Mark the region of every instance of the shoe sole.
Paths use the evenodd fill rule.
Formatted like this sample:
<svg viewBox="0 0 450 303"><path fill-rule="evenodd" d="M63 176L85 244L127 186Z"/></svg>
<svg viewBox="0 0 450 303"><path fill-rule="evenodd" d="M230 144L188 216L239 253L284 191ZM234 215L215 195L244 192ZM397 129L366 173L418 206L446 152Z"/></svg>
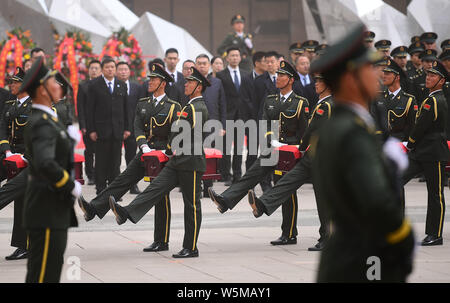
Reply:
<svg viewBox="0 0 450 303"><path fill-rule="evenodd" d="M118 219L120 217L116 209L115 204L115 202L110 196L109 201L110 209L112 210L116 218L116 222L120 225L124 223L125 222L121 223L120 223Z"/></svg>
<svg viewBox="0 0 450 303"><path fill-rule="evenodd" d="M213 194L212 189L208 188L208 194L210 198L217 207L218 211L223 214L225 212L222 208L220 203L215 199Z"/></svg>
<svg viewBox="0 0 450 303"><path fill-rule="evenodd" d="M185 258L192 258L199 257L199 255L198 254L194 255L186 256L172 255L173 258L182 258L180 259Z"/></svg>
<svg viewBox="0 0 450 303"><path fill-rule="evenodd" d="M143 252L153 252L168 251L169 249L168 247L167 249L163 249L153 250L147 250L143 249Z"/></svg>
<svg viewBox="0 0 450 303"><path fill-rule="evenodd" d="M249 190L248 195L248 200L250 205L252 209L252 212L255 218L257 218L261 217L262 214L260 214L258 209L256 205L255 195L253 191L251 190Z"/></svg>

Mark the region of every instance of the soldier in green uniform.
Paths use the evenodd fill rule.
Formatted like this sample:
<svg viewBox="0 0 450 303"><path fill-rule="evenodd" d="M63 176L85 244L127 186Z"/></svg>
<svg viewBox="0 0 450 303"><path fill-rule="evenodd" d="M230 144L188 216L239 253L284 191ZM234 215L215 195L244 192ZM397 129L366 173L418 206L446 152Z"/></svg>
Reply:
<svg viewBox="0 0 450 303"><path fill-rule="evenodd" d="M324 53L329 46L328 44L321 44L317 46L315 50L315 55L316 53L315 59L316 59Z"/></svg>
<svg viewBox="0 0 450 303"><path fill-rule="evenodd" d="M79 205L84 213L85 221L90 221L97 215L101 220L110 209L109 204L109 197L112 196L117 201L129 190L130 186L140 181L145 175L145 169L144 164L141 159L142 155L153 150L165 150L168 143L172 123L178 119L176 115L181 109L180 104L168 98L165 92L165 86L175 81L166 71L163 67L154 63L151 67L149 90L152 96L140 99L137 105L134 126L137 144L140 148L140 151L129 164L124 172L114 179L112 183L96 197L92 201L88 202L81 196L78 200ZM145 252L165 251L169 249L168 242L169 243L171 211L169 193L162 196L161 202L155 204L154 241L149 247L144 248Z"/></svg>
<svg viewBox="0 0 450 303"><path fill-rule="evenodd" d="M415 92L414 94L419 105L422 101L428 97L429 92L426 86L426 71L432 67L433 62L437 60L437 52L432 49L427 49L418 56L422 62L422 69L423 67L422 73L416 75L412 80L413 85Z"/></svg>
<svg viewBox="0 0 450 303"><path fill-rule="evenodd" d="M302 43L302 47L305 51L304 53L308 59L312 62L316 55L315 50L316 52L316 47L319 46L319 42L315 40L308 40Z"/></svg>
<svg viewBox="0 0 450 303"><path fill-rule="evenodd" d="M0 158L0 164L3 169L3 159L14 154L24 154L25 149L24 138L24 130L31 112L31 99L26 92L18 93L24 77L25 73L19 66L15 74L9 79L12 93L17 96L16 100L6 101L0 122L0 152L2 155ZM7 260L17 260L27 258L28 254L27 250L28 246L27 235L25 230L22 225L23 201L23 196L15 198L14 215L14 220L11 241L11 246L17 248L13 253L5 258ZM0 209L6 206L2 202ZM23 187L18 191L23 193ZM7 184L12 181L11 179Z"/></svg>
<svg viewBox="0 0 450 303"><path fill-rule="evenodd" d="M450 39L445 39L447 40L442 41L440 47L441 45L442 52L444 52L448 50L450 50Z"/></svg>
<svg viewBox="0 0 450 303"><path fill-rule="evenodd" d="M268 125L274 120L280 121L279 130L279 134L275 134L273 130L266 133L267 145L273 149L285 145L298 145L306 130L309 116L308 100L295 94L292 90L293 81L299 80L298 72L287 61L282 61L277 72L277 88L281 90L279 94L267 96L264 104L262 120L267 121ZM217 206L219 211L223 213L230 209L232 209L247 195L249 190L253 188L269 174L274 171L275 166L263 166L261 163L261 155L239 181L233 184L221 194L217 194L212 188L209 188L209 195L211 199ZM298 204L296 194L291 194L283 204L283 213L287 214L283 216L282 231L282 236L278 239L270 243L273 245L296 244L297 229L296 223ZM276 176L275 183L279 180L281 176Z"/></svg>
<svg viewBox="0 0 450 303"><path fill-rule="evenodd" d="M392 44L390 40L383 39L376 42L374 45L377 50L381 55L386 56L390 56L390 50L391 44Z"/></svg>
<svg viewBox="0 0 450 303"><path fill-rule="evenodd" d="M253 38L251 34L244 32L245 18L241 15L237 15L232 17L231 21L231 25L233 28L233 32L229 33L225 38L218 48L217 53L221 56L225 58L227 54L226 51L231 47L235 47L239 48L242 58L241 62L239 66L242 69L250 73L252 72L253 65L252 62L252 56L254 52L254 48L252 40Z"/></svg>
<svg viewBox="0 0 450 303"><path fill-rule="evenodd" d="M28 121L24 134L25 142L25 157L29 160L28 181L25 195L24 210L24 225L29 235L29 252L26 282L32 283L59 282L62 268L64 262L63 257L67 242L67 229L78 225L73 206L74 199L81 194L81 185L72 176L74 140L70 136L51 108L53 102L60 100L62 91L55 78L56 72L49 71L45 66L43 58L39 57L26 74L20 92L26 91L32 99L32 114Z"/></svg>
<svg viewBox="0 0 450 303"><path fill-rule="evenodd" d="M420 37L420 41L424 44L425 50L432 49L432 50L436 50L437 46L436 45L436 41L438 37L438 36L436 33L432 32L424 32Z"/></svg>
<svg viewBox="0 0 450 303"><path fill-rule="evenodd" d="M331 234L321 255L318 271L317 282L398 282L405 281L412 268L412 254L414 246L414 239L410 224L403 217L396 177L389 170L395 167L406 168L407 159L397 143L382 146L375 134L374 123L368 111L370 101L375 99L378 88L377 76L373 68L374 54L364 46L365 25L360 24L341 40L334 45L310 67L313 72L322 72L325 81L331 88L334 102L333 115L311 140L310 152L313 159L313 182L330 216ZM377 261L379 270L374 274L370 267Z"/></svg>
<svg viewBox="0 0 450 303"><path fill-rule="evenodd" d="M296 59L304 53L304 49L302 48L302 44L299 42L297 42L290 45L289 50L290 61L292 65L295 65Z"/></svg>
<svg viewBox="0 0 450 303"><path fill-rule="evenodd" d="M192 67L192 74L186 78L185 93L189 98L189 102L176 115L178 119L172 128L180 127L180 130L172 132L167 147L166 154L171 158L159 174L144 191L140 194L126 207L120 206L111 195L110 200L110 207L116 216L116 220L119 225L124 223L128 220L136 224L149 210L163 199L175 186L180 186L183 195L185 231L183 249L178 253L173 255L174 258L184 258L199 257L197 246L198 236L200 229L202 217L200 199L202 177L206 169L206 162L203 145L202 131L204 122L208 120L208 111L202 93L210 83L196 68ZM182 147L178 144L174 145L183 136ZM182 131L189 126L190 130L188 134Z"/></svg>
<svg viewBox="0 0 450 303"><path fill-rule="evenodd" d="M409 156L410 164L408 170L404 173L403 184L407 183L415 176L419 173L423 173L427 184L428 198L428 203L425 232L426 236L420 244L424 246L439 245L443 245L443 240L442 236L445 212L444 183L444 177L445 167L450 155L446 137L446 131L448 115L448 105L442 90L445 82L449 80L449 74L440 61L434 61L432 67L426 71L426 87L430 92L429 96L421 102L420 108L417 114L415 125L411 133L406 146L409 151Z"/></svg>
<svg viewBox="0 0 450 303"><path fill-rule="evenodd" d="M289 200L290 197L295 194L296 190L311 179L311 168L312 160L307 150L309 146L311 136L318 131L331 116L333 103L331 92L328 86L324 82L321 74L314 75L316 92L319 96L319 100L314 109L308 123L308 127L301 141L299 148L302 154L302 157L292 170L287 173L269 190L265 192L261 197L257 198L253 189L248 191L248 197L249 203L253 209L253 213L256 218L260 217L263 213L269 216L285 201ZM315 246L309 248L310 251L318 251L322 250L328 237L328 219L322 203L320 205L321 199L316 199L319 218L321 224L319 230L320 238ZM291 213L283 212L283 222L288 222L296 218L295 214ZM321 194L314 190L316 197ZM292 210L297 213L297 208Z"/></svg>
<svg viewBox="0 0 450 303"><path fill-rule="evenodd" d="M410 56L411 60L407 62L407 74L410 81L414 81L413 80L417 74L419 76L423 75L422 62L419 56L424 50L423 44L419 41L412 43L408 48L408 52Z"/></svg>
<svg viewBox="0 0 450 303"><path fill-rule="evenodd" d="M61 74L58 73L55 77L56 81L59 83L62 88L63 92L63 98L57 102L53 104L53 109L57 115L61 123L67 127L73 125L74 119L74 108L73 104L70 100L70 93L72 89L70 85L64 85L64 81L61 77Z"/></svg>
<svg viewBox="0 0 450 303"><path fill-rule="evenodd" d="M365 34L365 38L364 42L366 47L369 49L375 48L374 47L374 39L376 35L374 32L370 31L366 31Z"/></svg>
<svg viewBox="0 0 450 303"><path fill-rule="evenodd" d="M402 141L406 142L413 127L414 127L416 114L418 107L414 96L406 93L401 85L401 81L407 77L404 71L394 60L388 59L387 64L383 70L384 74L383 79L383 83L387 88L383 95L383 102L385 106L388 129L388 134Z"/></svg>

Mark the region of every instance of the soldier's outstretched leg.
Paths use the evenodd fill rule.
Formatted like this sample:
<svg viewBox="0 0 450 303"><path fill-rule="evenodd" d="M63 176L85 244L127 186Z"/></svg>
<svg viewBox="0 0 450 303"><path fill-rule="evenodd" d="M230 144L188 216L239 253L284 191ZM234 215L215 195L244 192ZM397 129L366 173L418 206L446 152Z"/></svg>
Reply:
<svg viewBox="0 0 450 303"><path fill-rule="evenodd" d="M13 201L17 199L22 199L24 198L28 175L28 168L25 168L16 176L3 185L0 189L0 210L7 206Z"/></svg>

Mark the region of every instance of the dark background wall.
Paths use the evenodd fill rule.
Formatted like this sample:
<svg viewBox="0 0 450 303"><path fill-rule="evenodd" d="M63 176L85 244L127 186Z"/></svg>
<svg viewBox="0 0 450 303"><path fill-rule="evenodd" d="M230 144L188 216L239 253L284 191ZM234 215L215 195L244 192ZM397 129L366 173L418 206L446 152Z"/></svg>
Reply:
<svg viewBox="0 0 450 303"><path fill-rule="evenodd" d="M240 13L246 20L246 31L252 33L260 26L259 34L254 37L255 50L274 50L287 55L289 45L294 42L306 40L303 16L303 0L168 0L164 1L156 0L120 0L138 16L148 11L187 30L205 47L214 55L217 49L227 33L231 31L230 21L232 16Z"/></svg>

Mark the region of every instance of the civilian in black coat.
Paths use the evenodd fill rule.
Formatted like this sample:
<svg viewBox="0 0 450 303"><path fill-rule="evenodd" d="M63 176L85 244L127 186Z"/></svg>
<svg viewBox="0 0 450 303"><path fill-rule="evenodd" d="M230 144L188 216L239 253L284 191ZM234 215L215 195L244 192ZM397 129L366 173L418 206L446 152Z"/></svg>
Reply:
<svg viewBox="0 0 450 303"><path fill-rule="evenodd" d="M227 120L241 120L245 121L252 119L254 110L252 103L253 91L253 82L250 74L242 70L240 70L239 65L241 59L239 48L230 48L227 53L228 67L217 74L217 78L221 80L225 93L227 105ZM233 163L231 164L231 160L230 151L226 150L226 142L224 142L224 151L222 176L227 185L231 185L231 176L230 169L232 165L233 172L233 181L239 180L242 174L241 166L242 164L242 149L245 142L237 142L237 131L235 128L234 133L234 146ZM234 82L238 80L238 84ZM224 140L227 138L224 135Z"/></svg>
<svg viewBox="0 0 450 303"><path fill-rule="evenodd" d="M108 58L102 62L102 71L103 75L93 80L88 88L87 111L87 131L91 139L96 142L96 163L95 176L97 195L107 186L107 182L111 183L116 176L120 174L121 152L122 142L130 136L130 131L127 101L127 88L125 83L114 77L116 70L116 64L112 59Z"/></svg>

